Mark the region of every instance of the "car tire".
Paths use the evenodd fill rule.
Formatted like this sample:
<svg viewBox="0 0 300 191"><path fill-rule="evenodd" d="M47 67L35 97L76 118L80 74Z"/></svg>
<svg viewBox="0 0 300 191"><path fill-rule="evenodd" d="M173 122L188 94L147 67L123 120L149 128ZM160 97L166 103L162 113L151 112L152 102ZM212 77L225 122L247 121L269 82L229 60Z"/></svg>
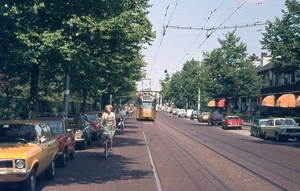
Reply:
<svg viewBox="0 0 300 191"><path fill-rule="evenodd" d="M275 140L278 142L280 142L282 139L278 133L276 131L275 136Z"/></svg>
<svg viewBox="0 0 300 191"><path fill-rule="evenodd" d="M45 175L47 179L53 179L55 176L55 169L56 171L55 167L55 163L53 160L45 172Z"/></svg>
<svg viewBox="0 0 300 191"><path fill-rule="evenodd" d="M266 133L264 133L264 139L267 140L269 139Z"/></svg>
<svg viewBox="0 0 300 191"><path fill-rule="evenodd" d="M260 132L258 130L256 133L256 137L259 138L260 138Z"/></svg>
<svg viewBox="0 0 300 191"><path fill-rule="evenodd" d="M70 160L71 159L75 159L75 150L74 148L70 154L69 155Z"/></svg>
<svg viewBox="0 0 300 191"><path fill-rule="evenodd" d="M36 174L35 169L32 169L28 177L25 181L23 181L21 186L22 188L22 190L27 191L35 191L36 189Z"/></svg>
<svg viewBox="0 0 300 191"><path fill-rule="evenodd" d="M65 167L67 162L67 151L68 150L64 149L62 156L59 160L58 163L60 167Z"/></svg>

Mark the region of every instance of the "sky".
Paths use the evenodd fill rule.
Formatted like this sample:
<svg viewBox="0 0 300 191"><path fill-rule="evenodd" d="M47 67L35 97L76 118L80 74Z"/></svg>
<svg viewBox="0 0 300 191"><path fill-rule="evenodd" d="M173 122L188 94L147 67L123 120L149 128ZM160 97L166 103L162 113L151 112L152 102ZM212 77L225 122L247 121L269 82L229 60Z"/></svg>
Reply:
<svg viewBox="0 0 300 191"><path fill-rule="evenodd" d="M201 60L201 52L211 52L213 49L221 47L217 39L225 39L224 35L236 29L235 35L241 38L240 41L247 45L247 51L248 55L256 54L260 58L262 52L270 53L266 50L263 50L259 41L263 38L261 33L265 32L266 20L273 21L275 17L282 18L282 10L287 10L283 0L149 0L149 4L153 6L149 10L148 18L153 26L152 31L156 31L156 37L150 46L145 46L146 49L142 52L145 56L144 60L147 64L146 71L147 75L145 79L137 83L137 87L139 91L149 89L156 91L160 90L159 80L163 80L165 76L164 70L167 70L170 75L181 70L185 62L192 59Z"/></svg>

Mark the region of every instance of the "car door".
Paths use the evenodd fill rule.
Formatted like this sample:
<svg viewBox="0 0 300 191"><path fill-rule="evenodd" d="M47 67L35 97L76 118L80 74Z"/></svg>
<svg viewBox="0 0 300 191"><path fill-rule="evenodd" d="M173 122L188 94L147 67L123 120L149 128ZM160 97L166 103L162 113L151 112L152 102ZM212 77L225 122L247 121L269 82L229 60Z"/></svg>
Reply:
<svg viewBox="0 0 300 191"><path fill-rule="evenodd" d="M47 158L47 162L48 166L53 160L55 155L57 154L58 150L57 139L53 131L49 125L45 123L46 124L42 124L42 127L46 135L46 141L45 143L47 147L47 155L46 153Z"/></svg>
<svg viewBox="0 0 300 191"><path fill-rule="evenodd" d="M40 147L41 151L38 157L39 161L39 167L37 173L38 174L43 171L48 167L49 163L49 158L48 160L49 154L48 156L49 148L47 138L47 133L46 135L47 130L44 126L43 124L37 124L36 127L37 132L40 144Z"/></svg>
<svg viewBox="0 0 300 191"><path fill-rule="evenodd" d="M264 127L266 135L269 137L274 137L274 128L275 130L274 124L274 120L269 120L266 126Z"/></svg>

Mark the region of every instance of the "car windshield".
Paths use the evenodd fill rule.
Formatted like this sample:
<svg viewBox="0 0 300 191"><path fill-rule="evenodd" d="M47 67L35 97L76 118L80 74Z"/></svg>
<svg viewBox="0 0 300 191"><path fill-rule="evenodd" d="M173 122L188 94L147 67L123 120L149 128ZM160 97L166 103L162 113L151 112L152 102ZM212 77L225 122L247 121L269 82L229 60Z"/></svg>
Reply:
<svg viewBox="0 0 300 191"><path fill-rule="evenodd" d="M269 120L263 120L259 122L259 125L266 125L268 121Z"/></svg>
<svg viewBox="0 0 300 191"><path fill-rule="evenodd" d="M19 142L23 139L24 139L29 142L35 142L37 141L37 137L35 129L33 125L17 124L1 124L0 127L0 143L12 143Z"/></svg>
<svg viewBox="0 0 300 191"><path fill-rule="evenodd" d="M91 122L97 122L98 120L98 119L97 115L92 114L88 114L87 117L88 121Z"/></svg>
<svg viewBox="0 0 300 191"><path fill-rule="evenodd" d="M211 116L216 117L223 117L223 115L218 113L219 114L214 114Z"/></svg>
<svg viewBox="0 0 300 191"><path fill-rule="evenodd" d="M284 125L289 125L296 126L297 125L295 121L292 119L287 119L283 120L285 121Z"/></svg>
<svg viewBox="0 0 300 191"><path fill-rule="evenodd" d="M45 121L51 126L55 134L62 134L64 133L64 129L63 126L62 121L56 120L43 120Z"/></svg>

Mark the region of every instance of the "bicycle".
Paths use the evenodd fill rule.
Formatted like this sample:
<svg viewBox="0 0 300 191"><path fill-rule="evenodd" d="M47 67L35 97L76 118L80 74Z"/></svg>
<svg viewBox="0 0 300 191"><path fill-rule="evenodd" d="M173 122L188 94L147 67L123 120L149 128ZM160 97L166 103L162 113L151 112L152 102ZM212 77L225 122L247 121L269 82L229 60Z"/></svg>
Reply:
<svg viewBox="0 0 300 191"><path fill-rule="evenodd" d="M104 149L104 153L105 159L106 161L110 153L110 138L109 138L111 134L111 131L104 131L103 134L104 141L103 143Z"/></svg>

